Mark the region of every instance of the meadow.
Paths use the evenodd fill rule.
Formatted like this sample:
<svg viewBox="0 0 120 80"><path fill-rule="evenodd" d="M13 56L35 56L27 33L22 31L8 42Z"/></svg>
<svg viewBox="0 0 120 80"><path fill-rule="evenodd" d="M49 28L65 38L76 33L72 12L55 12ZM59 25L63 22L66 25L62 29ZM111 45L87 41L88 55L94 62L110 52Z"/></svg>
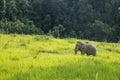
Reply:
<svg viewBox="0 0 120 80"><path fill-rule="evenodd" d="M0 34L0 80L120 80L120 43L116 43L98 42L86 40L80 40L81 41L86 41L90 42L95 45L97 49L97 53L96 57L91 56L81 55L79 51L77 55L74 54L74 48L76 43L79 39L72 38L58 39L51 37L53 36L39 35L28 35L8 34L10 35L4 34Z"/></svg>

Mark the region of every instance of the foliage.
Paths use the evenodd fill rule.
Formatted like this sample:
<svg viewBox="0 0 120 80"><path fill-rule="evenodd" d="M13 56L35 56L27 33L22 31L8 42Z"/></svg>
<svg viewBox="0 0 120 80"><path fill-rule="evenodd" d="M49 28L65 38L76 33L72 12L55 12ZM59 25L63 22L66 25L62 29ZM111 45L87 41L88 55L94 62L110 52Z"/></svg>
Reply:
<svg viewBox="0 0 120 80"><path fill-rule="evenodd" d="M93 40L103 41L107 40L108 36L109 35L111 31L109 26L108 25L103 23L104 22L98 21L96 19L95 24L94 22L91 26L92 30L91 28L92 36L96 36L94 37L95 39Z"/></svg>
<svg viewBox="0 0 120 80"><path fill-rule="evenodd" d="M52 33L51 34L56 38L60 38L58 37L62 38L63 37L63 33L64 31L65 30L63 25L59 24L58 26L53 27Z"/></svg>
<svg viewBox="0 0 120 80"><path fill-rule="evenodd" d="M6 2L5 0L0 0L0 21L3 17L5 8Z"/></svg>
<svg viewBox="0 0 120 80"><path fill-rule="evenodd" d="M11 33L24 34L22 33L27 34L42 34L43 33L41 29L40 28L36 28L32 21L28 20L24 20L24 23L19 20L13 21L15 22L9 21L5 19L5 20L0 21L0 29L1 33Z"/></svg>
<svg viewBox="0 0 120 80"><path fill-rule="evenodd" d="M75 37L85 39L95 40L99 41L103 41L118 42L120 39L119 35L120 33L118 29L119 29L120 25L119 20L120 22L120 1L118 0L1 0L0 3L0 21L2 21L2 19L7 19L8 22L13 23L19 21L22 23L25 23L22 25L26 25L27 30L25 31L20 29L20 31L17 30L15 33L40 34L48 34L50 30L53 32L53 36L62 38L65 37ZM62 34L55 29L53 28L58 27L59 23L60 24L64 27L62 33ZM101 28L101 33L96 26L91 29L91 26L99 25ZM29 25L31 27L28 27L29 20L30 22L31 20L32 24L33 25ZM31 28L32 30L34 25L34 31L31 30ZM28 20L27 22L24 22L24 20ZM4 30L5 32L7 33L9 33ZM104 36L100 36L103 35L104 33ZM96 34L96 35L93 34L97 33Z"/></svg>

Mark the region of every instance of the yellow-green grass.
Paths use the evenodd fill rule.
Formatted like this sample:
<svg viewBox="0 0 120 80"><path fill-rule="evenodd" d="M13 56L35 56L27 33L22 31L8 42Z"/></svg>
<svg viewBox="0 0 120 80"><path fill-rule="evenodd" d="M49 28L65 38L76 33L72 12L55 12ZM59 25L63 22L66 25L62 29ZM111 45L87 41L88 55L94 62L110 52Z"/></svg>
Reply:
<svg viewBox="0 0 120 80"><path fill-rule="evenodd" d="M63 39L56 39L50 36L42 35L22 35L12 34L8 35L4 34L0 34L0 80L120 80L120 43L111 43L101 42L89 41L89 42L93 43L97 48L97 56L95 57L91 56L81 55L79 51L77 55L74 55L74 50L75 44L78 40L78 39L71 38ZM79 40L81 41L87 41L89 40Z"/></svg>

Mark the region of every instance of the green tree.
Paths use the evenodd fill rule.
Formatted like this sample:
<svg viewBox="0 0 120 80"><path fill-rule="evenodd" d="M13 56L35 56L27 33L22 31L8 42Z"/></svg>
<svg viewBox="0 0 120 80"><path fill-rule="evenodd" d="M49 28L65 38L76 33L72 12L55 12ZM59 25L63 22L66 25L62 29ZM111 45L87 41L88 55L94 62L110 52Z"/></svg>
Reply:
<svg viewBox="0 0 120 80"><path fill-rule="evenodd" d="M106 41L109 34L110 34L110 30L109 25L104 23L101 21L96 20L91 26L91 35L92 33L91 37L95 40L102 41Z"/></svg>
<svg viewBox="0 0 120 80"><path fill-rule="evenodd" d="M29 1L27 0L16 0L16 4L17 12L18 14L16 16L20 17L21 20L22 17L27 18L25 17L29 18L30 17L29 14L30 16L30 11L31 7ZM22 6L21 7L21 5L22 5Z"/></svg>
<svg viewBox="0 0 120 80"><path fill-rule="evenodd" d="M11 21L15 21L16 20L17 10L16 1L14 0L6 0L7 4L6 2L6 18Z"/></svg>
<svg viewBox="0 0 120 80"><path fill-rule="evenodd" d="M63 25L59 24L58 26L54 26L52 31L52 35L56 38L61 38L65 36L63 34L65 29Z"/></svg>
<svg viewBox="0 0 120 80"><path fill-rule="evenodd" d="M52 27L52 23L51 16L50 15L46 15L43 21L43 25L42 29L43 29L45 33L49 33L48 32Z"/></svg>
<svg viewBox="0 0 120 80"><path fill-rule="evenodd" d="M0 0L0 21L2 19L4 14L6 2L5 0Z"/></svg>

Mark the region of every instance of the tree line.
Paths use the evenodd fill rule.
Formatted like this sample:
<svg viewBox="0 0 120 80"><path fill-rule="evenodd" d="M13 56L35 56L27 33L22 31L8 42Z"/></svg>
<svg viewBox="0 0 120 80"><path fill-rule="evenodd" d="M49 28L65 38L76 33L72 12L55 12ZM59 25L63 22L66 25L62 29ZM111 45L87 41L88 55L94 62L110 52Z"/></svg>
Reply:
<svg viewBox="0 0 120 80"><path fill-rule="evenodd" d="M52 35L57 38L57 37L62 38L68 37L72 37L84 39L94 40L99 41L118 42L120 39L120 14L120 1L118 0L0 0L0 33L7 33L30 34L45 34Z"/></svg>

